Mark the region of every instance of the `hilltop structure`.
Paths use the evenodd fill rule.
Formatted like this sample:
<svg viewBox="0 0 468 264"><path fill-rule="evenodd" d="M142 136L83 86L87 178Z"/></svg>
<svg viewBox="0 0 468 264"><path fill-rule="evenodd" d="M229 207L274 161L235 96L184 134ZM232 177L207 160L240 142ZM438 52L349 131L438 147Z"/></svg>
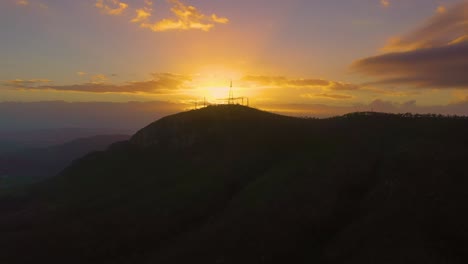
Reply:
<svg viewBox="0 0 468 264"><path fill-rule="evenodd" d="M224 102L224 104L233 105L238 105L249 106L250 102L248 97L235 97L234 95L233 84L232 79L230 83L229 97L226 99L217 99Z"/></svg>
<svg viewBox="0 0 468 264"><path fill-rule="evenodd" d="M250 107L250 101L249 97L243 97L245 96L237 97L234 96L233 83L231 79L230 83L229 92L228 98L224 98L218 99L216 100L221 103L216 103L213 105L238 105ZM195 101L195 109L203 108L213 104L207 101L205 96L202 103L198 101Z"/></svg>

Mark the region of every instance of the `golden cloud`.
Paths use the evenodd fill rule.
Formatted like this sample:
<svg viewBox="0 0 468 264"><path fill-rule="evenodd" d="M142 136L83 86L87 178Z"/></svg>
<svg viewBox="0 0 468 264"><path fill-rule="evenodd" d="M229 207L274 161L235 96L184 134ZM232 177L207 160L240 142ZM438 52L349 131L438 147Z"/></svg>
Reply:
<svg viewBox="0 0 468 264"><path fill-rule="evenodd" d="M284 88L285 87L318 87L327 89L332 90L356 90L361 89L359 85L335 81L332 81L320 79L292 79L281 76L261 76L250 75L243 77L242 81L254 83L258 84Z"/></svg>
<svg viewBox="0 0 468 264"><path fill-rule="evenodd" d="M136 17L131 20L132 23L136 23L144 21L151 17L151 9L143 8L136 10Z"/></svg>
<svg viewBox="0 0 468 264"><path fill-rule="evenodd" d="M106 75L102 74L97 74L91 77L91 83L96 84L100 84L105 82L109 79Z"/></svg>
<svg viewBox="0 0 468 264"><path fill-rule="evenodd" d="M123 13L128 7L128 4L120 1L118 0L97 0L95 7L96 7L102 10L102 12L108 15L119 15Z"/></svg>
<svg viewBox="0 0 468 264"><path fill-rule="evenodd" d="M167 0L174 5L171 9L171 11L175 16L175 18L167 19L163 19L154 23L148 21L151 15L151 9L147 8L137 10L137 16L131 22L141 22L140 27L149 29L155 32L160 32L176 30L189 30L193 29L205 31L209 31L217 24L226 24L230 20L224 17L219 17L215 14L207 16L200 12L196 7L192 6L186 5L178 0Z"/></svg>
<svg viewBox="0 0 468 264"><path fill-rule="evenodd" d="M321 93L319 94L306 94L302 95L302 97L309 98L318 98L316 97L323 98L337 100L346 100L351 99L354 97L350 95L338 94Z"/></svg>

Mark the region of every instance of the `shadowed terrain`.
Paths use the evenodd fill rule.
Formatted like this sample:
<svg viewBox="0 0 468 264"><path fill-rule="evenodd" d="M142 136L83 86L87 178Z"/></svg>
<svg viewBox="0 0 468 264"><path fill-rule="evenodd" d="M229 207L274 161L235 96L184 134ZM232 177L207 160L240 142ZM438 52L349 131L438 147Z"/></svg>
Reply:
<svg viewBox="0 0 468 264"><path fill-rule="evenodd" d="M285 117L241 106L213 106L198 110L186 112L164 118L141 130L128 141L115 144L105 151L92 153L76 161L57 176L33 186L0 197L0 263L133 263L449 263L466 263L468 259L467 173L468 123L467 118L359 113L321 120Z"/></svg>

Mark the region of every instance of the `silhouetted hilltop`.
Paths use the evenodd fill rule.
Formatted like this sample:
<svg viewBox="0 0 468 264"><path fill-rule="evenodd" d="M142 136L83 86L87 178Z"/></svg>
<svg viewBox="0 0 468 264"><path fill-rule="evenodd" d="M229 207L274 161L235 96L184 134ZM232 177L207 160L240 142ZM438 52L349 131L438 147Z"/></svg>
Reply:
<svg viewBox="0 0 468 264"><path fill-rule="evenodd" d="M227 133L226 136L231 137L231 134L244 130L249 131L256 128L251 126L274 122L276 120L292 120L293 118L278 115L239 105L219 105L217 106L211 106L197 110L182 113L163 118L153 123L139 131L131 138L131 143L141 146L148 146L162 144L167 144L179 147L186 147L196 143L198 137L207 136L211 133Z"/></svg>
<svg viewBox="0 0 468 264"><path fill-rule="evenodd" d="M468 143L468 121L461 118L360 113L322 120L285 117L241 106L215 106L166 117L141 130L128 141L115 144L106 151L92 153L75 162L56 177L16 194L0 197L0 262L10 264L43 262L52 263L317 263L466 263L468 259L468 217L466 213L468 178L466 166Z"/></svg>

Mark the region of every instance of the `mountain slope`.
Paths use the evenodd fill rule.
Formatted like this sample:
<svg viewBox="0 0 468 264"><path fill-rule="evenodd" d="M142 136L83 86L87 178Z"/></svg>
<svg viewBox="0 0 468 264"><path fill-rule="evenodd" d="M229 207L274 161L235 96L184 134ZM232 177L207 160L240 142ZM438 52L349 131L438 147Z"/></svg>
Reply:
<svg viewBox="0 0 468 264"><path fill-rule="evenodd" d="M179 114L161 119L140 131L127 142L115 144L106 151L91 154L77 161L56 177L38 185L28 191L0 198L0 263L31 263L40 259L51 263L379 263L463 263L468 260L466 202L467 173L464 164L466 158L468 123L466 119L456 118L414 117L369 113L364 113L323 120L298 119L276 115L240 106L218 106Z"/></svg>

